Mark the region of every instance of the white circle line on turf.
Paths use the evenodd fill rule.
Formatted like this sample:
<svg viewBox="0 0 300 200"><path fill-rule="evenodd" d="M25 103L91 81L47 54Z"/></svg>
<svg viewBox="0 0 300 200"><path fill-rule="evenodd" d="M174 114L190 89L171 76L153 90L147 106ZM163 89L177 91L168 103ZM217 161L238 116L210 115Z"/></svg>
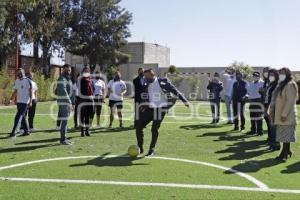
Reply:
<svg viewBox="0 0 300 200"><path fill-rule="evenodd" d="M262 182L251 176L233 169L218 165L206 162L190 160L186 159L175 158L163 157L147 157L147 159L153 159L168 160L182 162L195 164L202 165L219 169L231 172L251 182L257 186L259 188L264 189L268 189L268 186ZM93 158L101 158L101 156L78 156L74 157L64 157L45 159L39 160L26 162L22 163L14 164L6 166L0 167L0 171L2 170L14 168L29 165L40 163L53 161L68 160L80 159ZM121 157L125 157L123 156L112 155L108 155L106 156L102 156L102 158Z"/></svg>
<svg viewBox="0 0 300 200"><path fill-rule="evenodd" d="M199 189L203 189L220 190L243 191L263 192L272 193L287 193L300 194L300 190L282 189L261 188L245 187L230 186L214 185L207 185L189 184L167 183L144 182L134 182L116 181L112 181L90 180L85 180L63 179L53 179L31 178L24 178L4 177L0 177L0 180L5 181L29 182L54 183L70 183L77 184L75 183L86 184L93 184L108 185L131 186L135 186L162 187L176 188Z"/></svg>

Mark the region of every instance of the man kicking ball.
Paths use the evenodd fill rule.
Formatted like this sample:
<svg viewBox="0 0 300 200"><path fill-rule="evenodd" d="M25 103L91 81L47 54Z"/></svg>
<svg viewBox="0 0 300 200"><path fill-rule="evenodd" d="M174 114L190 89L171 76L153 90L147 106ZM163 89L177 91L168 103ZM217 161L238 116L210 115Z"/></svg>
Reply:
<svg viewBox="0 0 300 200"><path fill-rule="evenodd" d="M145 78L146 80L143 86L141 96L142 102L139 107L139 112L137 118L136 134L138 146L140 149L140 153L143 153L144 134L143 129L152 121L153 121L151 130L152 134L152 138L149 151L146 156L153 156L155 153L155 148L157 141L159 133L158 131L163 120L165 115L168 111L176 102L176 98L171 97L171 93L176 96L184 103L186 107L189 107L189 103L187 99L181 94L175 86L171 84L167 78L162 78L156 77L154 71L151 69L144 71Z"/></svg>

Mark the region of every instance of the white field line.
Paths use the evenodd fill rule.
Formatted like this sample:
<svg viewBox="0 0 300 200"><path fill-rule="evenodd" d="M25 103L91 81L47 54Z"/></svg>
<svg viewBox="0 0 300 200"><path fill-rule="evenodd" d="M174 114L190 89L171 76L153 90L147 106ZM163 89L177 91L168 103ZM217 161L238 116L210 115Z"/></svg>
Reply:
<svg viewBox="0 0 300 200"><path fill-rule="evenodd" d="M8 181L29 182L52 183L56 183L89 184L111 185L128 186L159 187L179 188L196 189L202 189L219 190L242 191L264 192L271 193L281 193L296 194L300 194L300 190L278 189L261 188L243 187L231 186L211 185L207 185L189 184L167 183L144 182L134 182L116 181L112 181L90 180L84 180L56 179L52 179L30 178L12 178L0 177L1 182L2 181Z"/></svg>
<svg viewBox="0 0 300 200"><path fill-rule="evenodd" d="M191 160L177 158L161 157L146 157L149 159L153 159L168 160L182 162L195 164L202 165L219 169L232 172L233 173L251 182L257 186L262 189L268 189L268 186L260 181L251 176L241 172L229 168L214 164L206 162L195 161ZM53 161L68 160L81 159L92 158L96 158L100 156L77 156L75 157L67 157L53 158L40 160L32 161L21 163L11 165L0 167L0 171L2 170L14 168L29 165ZM109 155L102 158L121 157L125 157L123 156Z"/></svg>

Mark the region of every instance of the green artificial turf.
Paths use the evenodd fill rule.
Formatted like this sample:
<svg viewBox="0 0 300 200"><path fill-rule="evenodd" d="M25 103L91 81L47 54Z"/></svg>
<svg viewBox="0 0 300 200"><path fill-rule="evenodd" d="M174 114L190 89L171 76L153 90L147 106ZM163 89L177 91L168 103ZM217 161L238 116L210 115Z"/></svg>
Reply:
<svg viewBox="0 0 300 200"><path fill-rule="evenodd" d="M0 167L12 164L57 157L119 155L120 157L94 158L54 161L13 168L0 171L0 177L12 177L89 180L168 183L218 185L249 187L257 187L252 183L237 175L230 172L206 166L176 161L153 159L134 159L122 157L126 153L129 146L136 143L135 132L131 127L133 114L132 101L127 99L124 111L125 123L125 129L117 129L118 121L114 122L115 129L107 129L108 121L108 108L104 106L102 121L104 128L93 130L92 137L81 138L79 131L71 131L67 134L75 144L71 146L59 146L59 132L54 130L57 108L55 102L39 103L37 109L37 115L35 121L36 129L40 130L27 137L18 137L14 140L6 138L12 127L15 108L0 108ZM238 170L254 177L272 188L289 189L300 189L300 151L298 143L291 145L295 155L285 163L276 162L273 158L277 156L278 152L269 152L265 144L266 136L246 136L245 133L232 132L232 126L225 125L226 121L217 126L209 125L210 120L210 111L209 104L204 102L194 102L190 109L184 107L181 103L169 113L161 127L159 140L157 146L157 156L186 159L211 163ZM0 199L300 199L300 195L290 194L217 190L135 186L97 185L73 183L45 183L0 181ZM146 151L150 141L150 125L145 131L145 149ZM226 112L222 112L222 116L226 116ZM72 119L69 126L73 127ZM249 121L246 126L249 130ZM175 113L176 117L171 116Z"/></svg>

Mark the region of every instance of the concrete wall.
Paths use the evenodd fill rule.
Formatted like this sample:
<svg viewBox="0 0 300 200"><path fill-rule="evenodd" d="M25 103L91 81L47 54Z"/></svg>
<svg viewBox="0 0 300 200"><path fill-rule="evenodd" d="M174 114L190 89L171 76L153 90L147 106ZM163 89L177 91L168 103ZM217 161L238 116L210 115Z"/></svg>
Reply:
<svg viewBox="0 0 300 200"><path fill-rule="evenodd" d="M144 43L145 47L144 48L144 63L158 63L159 67L169 67L170 65L170 49L166 47L156 44Z"/></svg>

